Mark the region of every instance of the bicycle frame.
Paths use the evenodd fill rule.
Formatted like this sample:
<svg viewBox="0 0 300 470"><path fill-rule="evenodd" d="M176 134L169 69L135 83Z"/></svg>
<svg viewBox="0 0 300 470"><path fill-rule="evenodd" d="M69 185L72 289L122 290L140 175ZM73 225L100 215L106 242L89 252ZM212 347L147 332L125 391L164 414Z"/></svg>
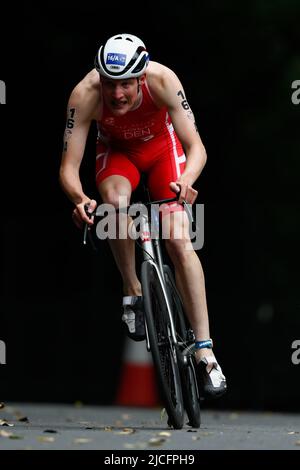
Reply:
<svg viewBox="0 0 300 470"><path fill-rule="evenodd" d="M169 202L173 202L177 200L177 197L168 199L155 201L147 203L135 203L131 206L121 209L122 210L117 209L115 213L126 211L133 206L138 210L139 206L142 207L140 211L141 215L140 223L141 229L139 238L143 246L143 256L144 260L143 263L147 262L152 264L156 270L159 278L161 282L166 303L170 322L171 333L173 344L177 345L176 333L172 316L172 312L166 289L164 271L159 236L152 237L149 221L148 208L146 212L143 210L145 206L149 206L156 207L160 204ZM92 247L96 250L92 237L90 235L90 229L86 223L84 230L83 244L86 244L88 235ZM159 214L153 210L152 215L152 221L154 218L155 233L158 233ZM192 214L185 201L182 202L189 218L193 222ZM88 213L88 204L85 207L86 212L89 217L96 214L96 210L93 214ZM146 326L147 338L147 349L150 350L150 345Z"/></svg>
<svg viewBox="0 0 300 470"><path fill-rule="evenodd" d="M140 240L143 246L143 253L144 263L151 263L157 272L159 278L162 286L163 294L165 298L170 322L170 326L173 343L177 345L177 341L175 329L169 301L165 284L163 265L160 245L159 238L151 238L151 234L150 229L148 211L147 214L142 213L140 223L141 227L141 231ZM147 350L150 351L150 346L147 328L146 324L146 336Z"/></svg>

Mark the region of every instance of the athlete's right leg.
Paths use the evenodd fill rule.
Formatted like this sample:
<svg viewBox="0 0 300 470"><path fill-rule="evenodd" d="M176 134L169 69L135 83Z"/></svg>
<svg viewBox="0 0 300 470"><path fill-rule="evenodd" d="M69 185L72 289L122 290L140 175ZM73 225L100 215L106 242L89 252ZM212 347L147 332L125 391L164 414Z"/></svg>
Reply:
<svg viewBox="0 0 300 470"><path fill-rule="evenodd" d="M96 168L96 182L98 190L104 203L108 203L117 208L120 203L120 197L122 197L122 205L129 205L132 191L137 188L140 178L140 173L136 167L123 152L111 147L98 140L97 145ZM119 224L116 231L117 239L110 239L109 242L118 268L121 274L123 282L123 292L125 296L134 295L141 295L141 286L136 274L135 265L135 241L128 236L123 239L118 238L119 229ZM127 230L126 222L130 224L131 220L125 219L125 225ZM119 219L117 216L116 225Z"/></svg>
<svg viewBox="0 0 300 470"><path fill-rule="evenodd" d="M128 237L121 239L118 237L119 231L119 224L121 221L127 232L127 225L132 222L132 219L123 214L119 217L115 217L116 228L116 239L109 239L109 243L115 260L122 277L123 283L123 292L125 296L141 296L141 286L136 274L135 265L135 242L132 238ZM132 191L131 184L126 177L118 175L113 175L107 177L99 183L98 188L99 192L104 203L112 204L116 208L120 207L120 201L125 208L130 203L131 191Z"/></svg>
<svg viewBox="0 0 300 470"><path fill-rule="evenodd" d="M145 329L141 290L141 286L135 270L135 240L128 236L128 224L133 221L128 218L126 214L120 214L110 221L116 224L116 235L114 239L110 238L109 241L115 260L123 280L123 312L122 319L127 329L128 336L137 341L145 339ZM103 202L111 204L115 207L123 207L129 205L132 191L139 185L140 174L135 165L129 160L125 154L115 149L111 149L100 142L97 146L96 169L96 183ZM125 229L125 237L119 237L120 222L122 233Z"/></svg>

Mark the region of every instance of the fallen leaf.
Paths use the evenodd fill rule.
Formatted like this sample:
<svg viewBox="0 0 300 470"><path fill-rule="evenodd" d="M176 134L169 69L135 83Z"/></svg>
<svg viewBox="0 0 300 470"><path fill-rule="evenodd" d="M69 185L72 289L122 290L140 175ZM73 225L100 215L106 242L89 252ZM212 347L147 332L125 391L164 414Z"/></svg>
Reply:
<svg viewBox="0 0 300 470"><path fill-rule="evenodd" d="M29 423L29 421L27 417L25 416L21 416L16 419L20 422L24 422Z"/></svg>
<svg viewBox="0 0 300 470"><path fill-rule="evenodd" d="M15 424L9 423L5 420L0 419L0 426L15 426L13 425Z"/></svg>
<svg viewBox="0 0 300 470"><path fill-rule="evenodd" d="M86 438L76 438L72 441L76 444L84 444L92 441L92 439Z"/></svg>
<svg viewBox="0 0 300 470"><path fill-rule="evenodd" d="M136 442L134 443L125 443L124 442L123 447L129 449L134 449L138 448L143 449L148 446L146 442Z"/></svg>
<svg viewBox="0 0 300 470"><path fill-rule="evenodd" d="M112 431L112 427L111 426L107 426L103 429L106 431Z"/></svg>
<svg viewBox="0 0 300 470"><path fill-rule="evenodd" d="M192 436L192 440L200 440L200 436Z"/></svg>
<svg viewBox="0 0 300 470"><path fill-rule="evenodd" d="M13 434L14 433L10 432L4 430L0 430L0 436L5 437L9 437L13 435Z"/></svg>
<svg viewBox="0 0 300 470"><path fill-rule="evenodd" d="M42 432L46 433L57 433L57 431L52 429L47 429Z"/></svg>
<svg viewBox="0 0 300 470"><path fill-rule="evenodd" d="M54 437L42 436L38 436L37 439L40 442L48 443L56 441L55 440L55 438Z"/></svg>
<svg viewBox="0 0 300 470"><path fill-rule="evenodd" d="M161 422L164 418L166 414L166 410L164 407L161 411L160 416L160 417Z"/></svg>
<svg viewBox="0 0 300 470"><path fill-rule="evenodd" d="M161 431L163 432L159 432L158 435L161 436L169 437L173 435L171 433L166 431Z"/></svg>
<svg viewBox="0 0 300 470"><path fill-rule="evenodd" d="M148 443L149 443L150 446L160 446L167 440L163 438L159 438L153 437L155 438L151 438Z"/></svg>
<svg viewBox="0 0 300 470"><path fill-rule="evenodd" d="M15 434L11 432L6 432L8 431L1 430L0 432L0 436L9 438L10 439L23 439L23 436L20 436Z"/></svg>
<svg viewBox="0 0 300 470"><path fill-rule="evenodd" d="M122 435L126 435L135 433L135 430L131 428L124 428L124 429L120 431L116 431L115 434Z"/></svg>

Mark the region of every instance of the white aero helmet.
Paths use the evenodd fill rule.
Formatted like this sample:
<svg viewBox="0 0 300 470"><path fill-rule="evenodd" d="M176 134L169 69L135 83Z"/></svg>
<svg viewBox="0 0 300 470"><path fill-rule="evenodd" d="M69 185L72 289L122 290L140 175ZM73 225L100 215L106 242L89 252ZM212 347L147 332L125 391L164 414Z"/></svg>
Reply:
<svg viewBox="0 0 300 470"><path fill-rule="evenodd" d="M108 39L105 45L100 47L95 59L95 68L100 74L108 78L115 79L125 79L138 77L142 75L145 71L149 61L149 55L143 42L136 36L129 34L119 34Z"/></svg>

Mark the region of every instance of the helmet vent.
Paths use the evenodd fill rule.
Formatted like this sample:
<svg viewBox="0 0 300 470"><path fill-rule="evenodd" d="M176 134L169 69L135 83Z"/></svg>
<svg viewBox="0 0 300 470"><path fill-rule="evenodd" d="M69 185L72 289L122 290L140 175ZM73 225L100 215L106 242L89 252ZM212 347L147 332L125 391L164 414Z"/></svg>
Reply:
<svg viewBox="0 0 300 470"><path fill-rule="evenodd" d="M126 36L126 40L131 41L129 42L133 42L133 40L131 38L127 37Z"/></svg>
<svg viewBox="0 0 300 470"><path fill-rule="evenodd" d="M143 68L147 59L147 55L144 55L140 60L136 66L133 70L132 73L139 73Z"/></svg>

